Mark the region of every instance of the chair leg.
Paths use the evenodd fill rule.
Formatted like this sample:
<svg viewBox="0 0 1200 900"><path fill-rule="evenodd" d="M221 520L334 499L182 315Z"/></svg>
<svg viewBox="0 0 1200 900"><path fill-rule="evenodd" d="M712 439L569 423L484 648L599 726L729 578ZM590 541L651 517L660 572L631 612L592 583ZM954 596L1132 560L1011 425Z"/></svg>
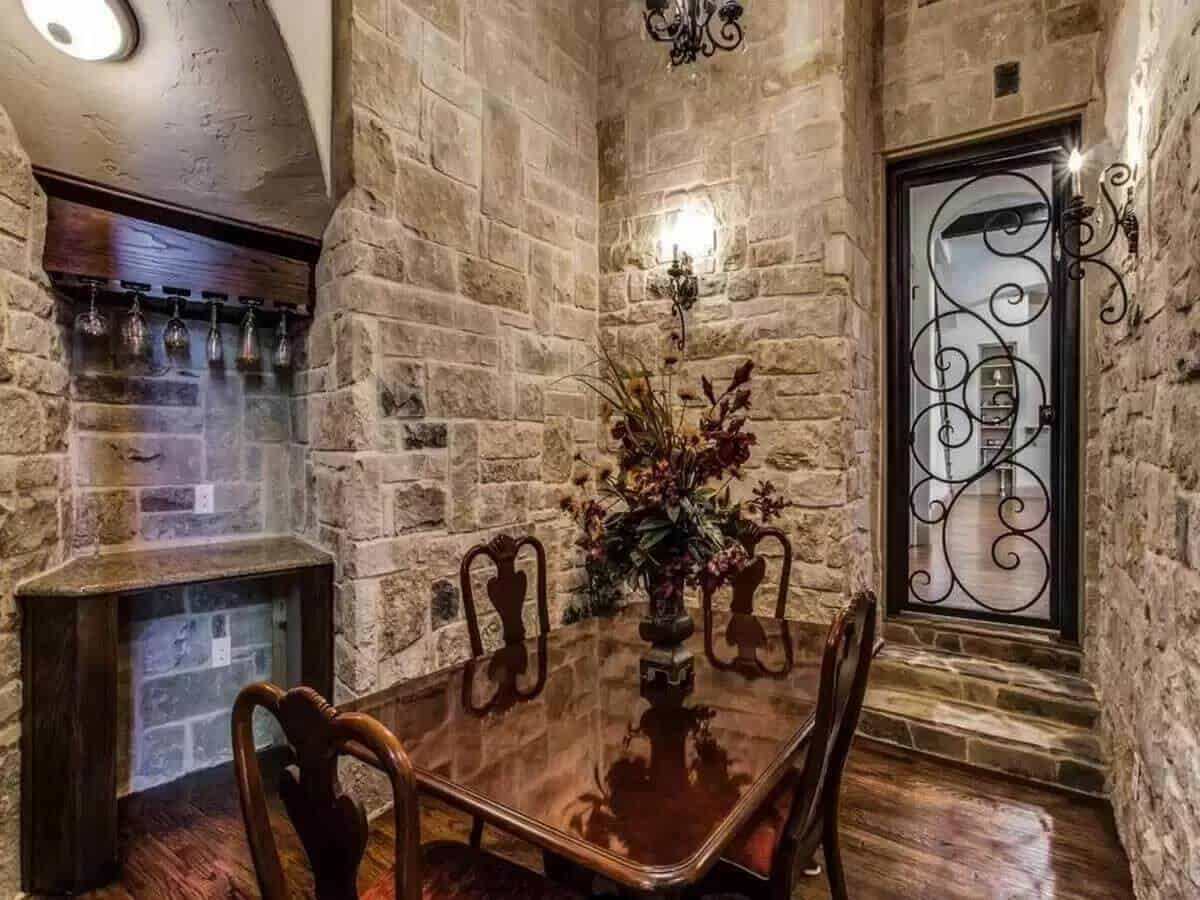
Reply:
<svg viewBox="0 0 1200 900"><path fill-rule="evenodd" d="M476 817L473 821L470 837L470 846L475 849L481 849L482 841L484 826L484 821Z"/></svg>
<svg viewBox="0 0 1200 900"><path fill-rule="evenodd" d="M833 900L848 900L848 896L841 857L838 824L836 815L827 815L824 820L822 840L828 879Z"/></svg>

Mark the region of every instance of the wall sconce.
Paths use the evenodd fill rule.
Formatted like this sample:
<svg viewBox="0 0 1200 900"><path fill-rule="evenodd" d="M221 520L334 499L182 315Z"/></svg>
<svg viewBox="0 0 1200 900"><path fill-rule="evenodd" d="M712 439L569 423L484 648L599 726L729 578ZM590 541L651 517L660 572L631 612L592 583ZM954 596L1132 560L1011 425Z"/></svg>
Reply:
<svg viewBox="0 0 1200 900"><path fill-rule="evenodd" d="M659 258L662 259L667 245L671 248L671 264L667 273L670 279L670 296L674 313L679 320L679 333L676 343L681 352L686 344L686 332L685 313L695 305L699 296L698 279L694 271L694 258L711 256L716 250L716 231L713 217L694 208L686 208L676 214L669 220L665 235L659 244Z"/></svg>
<svg viewBox="0 0 1200 900"><path fill-rule="evenodd" d="M1087 203L1082 194L1082 179L1083 157L1077 148L1072 151L1068 164L1071 180L1071 197L1062 216L1058 245L1068 259L1066 274L1071 280L1082 281L1086 274L1084 264L1096 265L1108 271L1119 289L1120 302L1110 302L1100 312L1101 321L1112 326L1125 318L1129 305L1128 291L1120 272L1111 264L1102 258L1113 245L1119 232L1124 235L1129 255L1137 258L1140 242L1140 224L1134 209L1135 172L1129 165L1120 162L1109 164L1100 176L1100 195L1111 214L1112 222L1111 229L1104 226L1107 215L1097 222L1097 207ZM1109 189L1125 187L1124 202L1119 208Z"/></svg>

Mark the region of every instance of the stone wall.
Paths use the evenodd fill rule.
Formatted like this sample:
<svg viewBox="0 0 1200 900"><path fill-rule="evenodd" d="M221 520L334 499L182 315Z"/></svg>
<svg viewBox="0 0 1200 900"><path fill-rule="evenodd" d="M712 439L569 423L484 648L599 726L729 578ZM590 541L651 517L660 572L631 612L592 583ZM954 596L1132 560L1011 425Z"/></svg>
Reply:
<svg viewBox="0 0 1200 900"><path fill-rule="evenodd" d="M13 600L13 585L61 561L69 509L66 489L69 409L66 397L68 377L62 338L56 323L56 304L41 268L46 209L45 197L35 183L29 163L7 114L0 108L0 896L12 896L19 888L20 751L22 693L19 612Z"/></svg>
<svg viewBox="0 0 1200 900"><path fill-rule="evenodd" d="M1194 701L1200 690L1200 474L1196 439L1200 431L1200 59L1200 9L1185 0L1127 0L1115 21L1105 64L1107 146L1099 151L1138 166L1137 209L1143 224L1138 270L1127 275L1137 303L1123 327L1095 329L1092 369L1094 414L1089 441L1089 512L1098 550L1098 582L1087 607L1086 664L1101 696L1104 732L1110 749L1112 802L1140 898L1182 898L1200 895L1200 714Z"/></svg>
<svg viewBox="0 0 1200 900"><path fill-rule="evenodd" d="M764 0L747 8L745 51L720 54L693 67L667 71L667 47L645 39L637 3L612 3L605 7L600 92L600 303L602 335L614 348L658 359L673 328L664 280L679 214L712 216L717 233L715 251L698 260L702 298L689 315L687 375L725 379L748 357L757 363L751 425L760 439L745 486L770 478L798 505L784 516L798 558L792 574L790 615L824 617L843 604L848 588L878 580L874 537L878 452L873 249L874 112L870 103L874 4L834 0Z"/></svg>
<svg viewBox="0 0 1200 900"><path fill-rule="evenodd" d="M1082 107L1092 98L1097 50L1102 23L1101 0L883 0L883 20L878 85L885 150L949 138Z"/></svg>
<svg viewBox="0 0 1200 900"><path fill-rule="evenodd" d="M74 335L71 347L72 457L74 516L73 548L77 554L167 542L291 533L291 373L277 373L270 364L271 332L262 328L263 363L255 372L236 366L239 331L233 324L222 325L225 364L211 368L205 359L206 321L189 321L191 345L187 353L167 356L161 339L166 317L151 314L152 356L144 361L122 357L118 331L125 311L109 307L111 341L97 345ZM194 513L196 486L206 484L214 487L214 513Z"/></svg>
<svg viewBox="0 0 1200 900"><path fill-rule="evenodd" d="M276 626L283 620L286 585L272 578L252 581L162 589L120 598L120 625L118 789L121 794L145 789L231 760L230 714L238 692L245 685L262 679L287 684L283 631ZM214 638L230 637L230 664L215 667L212 656ZM273 735L265 717L255 718L264 742Z"/></svg>
<svg viewBox="0 0 1200 900"><path fill-rule="evenodd" d="M337 182L345 193L327 231L318 276L318 313L296 383L310 504L302 532L335 551L338 558L336 666L338 696L359 694L461 659L468 653L456 571L467 548L502 529L539 535L549 552L552 617L559 620L568 591L579 584L572 533L556 506L572 473L574 453L594 443L594 405L567 376L592 358L597 326L596 177L597 4L550 0L512 5L473 0L355 1L336 4Z"/></svg>
<svg viewBox="0 0 1200 900"><path fill-rule="evenodd" d="M109 307L110 341L97 343L70 336L71 463L73 520L68 538L73 555L201 541L291 533L294 518L302 520L304 498L302 456L292 472L291 375L274 371L268 354L274 337L266 327L259 332L265 359L254 372L236 365L240 330L233 324L222 325L225 364L209 367L205 355L208 322L191 319L189 351L167 355L161 339L167 317L148 314L152 334L151 357L135 361L122 353L118 330L125 311ZM216 607L201 594L186 600L181 590L122 602L119 746L121 791L140 790L229 759L228 711L239 688L271 673L271 642L283 633L274 626L273 597L241 587L222 593ZM211 644L219 632L232 635L234 647L230 665L213 666ZM213 513L194 513L197 487L213 485Z"/></svg>

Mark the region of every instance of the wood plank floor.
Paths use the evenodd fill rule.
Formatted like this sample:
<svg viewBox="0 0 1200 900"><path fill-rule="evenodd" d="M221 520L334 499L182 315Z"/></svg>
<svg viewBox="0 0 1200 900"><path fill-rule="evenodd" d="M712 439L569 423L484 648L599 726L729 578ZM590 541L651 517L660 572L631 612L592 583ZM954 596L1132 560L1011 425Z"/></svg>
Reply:
<svg viewBox="0 0 1200 900"><path fill-rule="evenodd" d="M992 544L1009 530L999 516L1000 496L964 494L954 503L950 517L947 541L950 557L948 563L942 545L942 535L945 525L940 524L929 528L929 543L909 548L909 572L924 571L930 573L930 584L916 584L917 595L928 600L943 597L952 586L951 565L957 575L959 584L941 604L929 606L926 611L937 613L938 608L955 608L985 611L962 590L963 586L990 606L1003 611L1017 610L1036 598L1036 602L1017 614L1024 617L1046 619L1050 612L1047 566L1037 547L1050 554L1050 531L1048 521L1030 532L1028 540L1013 536L1007 537L997 545L997 555L1007 563L1011 562L1010 553L1020 558L1020 564L1010 570L999 567L992 555ZM1023 497L1024 509L1018 513L1018 502L1012 499L1004 509L1009 524L1030 529L1045 517L1047 505L1043 498Z"/></svg>
<svg viewBox="0 0 1200 900"><path fill-rule="evenodd" d="M942 900L1002 898L1075 898L1091 900L1132 897L1126 858L1118 843L1108 805L934 762L861 741L853 752L844 787L842 832L851 896L857 900ZM207 900L258 897L230 770L226 766L129 799L123 803L122 849L126 860L123 883L84 896L97 900ZM293 897L311 897L311 881L298 843L275 803L280 848L293 881ZM390 866L394 836L390 816L376 821L361 878L365 887ZM423 839L466 839L470 822L454 811L430 803L423 815ZM487 847L536 868L541 858L531 847L488 829ZM795 897L810 900L829 897L823 878L805 879Z"/></svg>

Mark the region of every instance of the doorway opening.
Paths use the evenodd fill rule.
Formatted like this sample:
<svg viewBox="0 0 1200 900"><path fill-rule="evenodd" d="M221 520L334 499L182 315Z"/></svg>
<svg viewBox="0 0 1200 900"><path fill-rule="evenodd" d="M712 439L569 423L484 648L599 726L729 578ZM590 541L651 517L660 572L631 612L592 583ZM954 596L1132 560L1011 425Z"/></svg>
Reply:
<svg viewBox="0 0 1200 900"><path fill-rule="evenodd" d="M1067 640L1077 640L1079 336L1078 289L1059 261L1054 236L1070 192L1067 158L1078 142L1078 122L897 163L888 169L889 259L889 482L887 488L889 539L889 604L893 613L909 611L1051 629Z"/></svg>

